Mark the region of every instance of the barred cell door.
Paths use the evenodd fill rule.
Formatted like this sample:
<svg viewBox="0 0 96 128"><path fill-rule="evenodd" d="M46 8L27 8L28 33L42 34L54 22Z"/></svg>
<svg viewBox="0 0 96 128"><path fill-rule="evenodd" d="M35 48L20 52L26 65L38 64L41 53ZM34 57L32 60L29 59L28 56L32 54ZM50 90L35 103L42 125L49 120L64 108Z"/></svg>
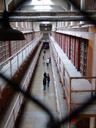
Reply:
<svg viewBox="0 0 96 128"><path fill-rule="evenodd" d="M87 58L88 54L88 41L84 39L80 39L80 71L83 76L86 76L87 72L87 66L88 56Z"/></svg>

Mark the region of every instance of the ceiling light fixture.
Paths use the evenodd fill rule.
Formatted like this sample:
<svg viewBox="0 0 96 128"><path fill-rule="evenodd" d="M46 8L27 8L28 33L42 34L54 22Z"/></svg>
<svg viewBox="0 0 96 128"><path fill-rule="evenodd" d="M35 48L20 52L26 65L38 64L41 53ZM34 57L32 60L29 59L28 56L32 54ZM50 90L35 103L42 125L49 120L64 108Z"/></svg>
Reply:
<svg viewBox="0 0 96 128"><path fill-rule="evenodd" d="M40 23L44 24L50 24L50 22L46 21L44 21Z"/></svg>
<svg viewBox="0 0 96 128"><path fill-rule="evenodd" d="M0 25L0 41L7 41L14 40L12 41L17 40L25 40L25 38L22 32L18 31L19 30L12 29L12 28L9 23L9 15L7 11L6 10L6 4L5 0L4 1L5 10L4 10Z"/></svg>

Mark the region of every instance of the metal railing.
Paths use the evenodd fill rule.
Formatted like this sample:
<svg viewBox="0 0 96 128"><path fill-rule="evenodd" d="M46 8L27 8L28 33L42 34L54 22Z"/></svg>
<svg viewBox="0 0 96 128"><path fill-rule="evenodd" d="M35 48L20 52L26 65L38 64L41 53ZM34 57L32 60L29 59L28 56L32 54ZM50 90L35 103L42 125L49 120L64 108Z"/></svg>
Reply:
<svg viewBox="0 0 96 128"><path fill-rule="evenodd" d="M71 65L70 60L67 59L66 56L63 56L59 49L60 49L56 42L54 41L52 37L50 37L50 48L52 53L53 53L55 61L56 61L57 68L60 75L60 79L63 85L64 91L64 97L66 97L67 103L68 105L69 115L76 109L78 109L78 105L80 108L80 106L85 105L87 100L93 97L96 93L96 87L95 83L96 79L96 75L95 77L82 77L78 71L72 66ZM90 111L89 113L87 109L86 111L78 114L78 116L86 115L90 117L91 116L95 116L95 112L94 115L91 109L91 113ZM93 105L96 105L96 102L91 102L90 105L90 110ZM69 67L70 69L69 71L68 68L65 67ZM70 126L70 121L69 123L69 128ZM74 105L74 110L73 108Z"/></svg>
<svg viewBox="0 0 96 128"><path fill-rule="evenodd" d="M19 93L16 99L16 101L12 109L7 121L4 126L4 128L13 128L17 117L18 115L18 113L23 102L24 98L24 96L20 93ZM31 66L30 66L27 74L25 78L24 76L24 80L22 84L21 88L26 91L28 87L29 83L33 73L38 59L42 46L42 43L39 47L39 49L38 49L36 54L34 58L33 59Z"/></svg>
<svg viewBox="0 0 96 128"><path fill-rule="evenodd" d="M29 43L16 53L10 57L5 61L1 63L0 62L0 67L1 69L0 68L1 73L4 73L2 74L9 76L7 77L12 78L16 72L20 67L29 55L34 49L38 44L42 37L42 35L40 36L37 38L36 38ZM0 86L1 92L4 87L5 87L6 83L5 81L0 78Z"/></svg>
<svg viewBox="0 0 96 128"><path fill-rule="evenodd" d="M85 103L85 104L80 107L74 111L73 111L71 115L67 116L61 120L59 121L55 120L55 116L54 118L53 116L48 108L46 107L37 100L32 96L23 90L19 87L16 86L16 83L13 82L2 74L3 73L0 73L0 77L2 78L6 81L14 88L15 88L15 90L20 92L32 101L34 102L45 111L47 112L50 117L50 120L48 124L48 127L53 128L60 128L62 124L69 120L70 118L70 120L74 117L80 112L82 111L80 110L84 110L89 104L95 100L96 100L96 94L93 98L89 98ZM91 17L86 14L86 12L80 10L80 9L77 5L74 0L66 0L67 2L71 2L75 7L75 8L81 12L85 17L89 21L93 24L94 24L95 27L96 25L96 20L95 20ZM23 1L25 0L21 0L21 3L20 4L25 2L26 1L28 0ZM13 11L19 6L18 4Z"/></svg>

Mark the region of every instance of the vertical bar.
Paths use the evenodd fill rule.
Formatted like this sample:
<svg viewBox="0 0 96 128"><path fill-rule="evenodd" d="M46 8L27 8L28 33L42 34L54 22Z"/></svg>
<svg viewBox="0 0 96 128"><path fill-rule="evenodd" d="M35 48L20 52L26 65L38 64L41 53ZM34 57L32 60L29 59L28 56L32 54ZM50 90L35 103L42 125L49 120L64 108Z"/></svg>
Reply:
<svg viewBox="0 0 96 128"><path fill-rule="evenodd" d="M69 114L71 114L71 78L69 78Z"/></svg>
<svg viewBox="0 0 96 128"><path fill-rule="evenodd" d="M10 79L12 76L12 67L11 58L10 60ZM11 57L11 41L9 41L9 56Z"/></svg>
<svg viewBox="0 0 96 128"><path fill-rule="evenodd" d="M60 33L59 35L59 47L60 45Z"/></svg>
<svg viewBox="0 0 96 128"><path fill-rule="evenodd" d="M71 78L69 78L69 101L68 105L70 106L68 106L69 110L69 116L71 113ZM70 128L70 120L69 118L68 124L68 128Z"/></svg>
<svg viewBox="0 0 96 128"><path fill-rule="evenodd" d="M62 48L62 33L61 35L61 50Z"/></svg>
<svg viewBox="0 0 96 128"><path fill-rule="evenodd" d="M2 100L1 102L2 98L1 85L0 87L0 111L1 113L2 105Z"/></svg>
<svg viewBox="0 0 96 128"><path fill-rule="evenodd" d="M62 35L62 49L63 51L64 44L63 37L63 33Z"/></svg>
<svg viewBox="0 0 96 128"><path fill-rule="evenodd" d="M63 33L62 35L62 39L61 37L62 43L62 51L63 49Z"/></svg>
<svg viewBox="0 0 96 128"><path fill-rule="evenodd" d="M67 58L68 56L68 35L67 37Z"/></svg>
<svg viewBox="0 0 96 128"><path fill-rule="evenodd" d="M32 33L32 41L33 39L33 31Z"/></svg>
<svg viewBox="0 0 96 128"><path fill-rule="evenodd" d="M71 59L71 36L69 36L69 59Z"/></svg>
<svg viewBox="0 0 96 128"><path fill-rule="evenodd" d="M22 51L22 63L23 61L23 49Z"/></svg>
<svg viewBox="0 0 96 128"><path fill-rule="evenodd" d="M76 47L76 37L74 37L74 66L75 64L75 59Z"/></svg>
<svg viewBox="0 0 96 128"><path fill-rule="evenodd" d="M10 61L10 79L12 76L12 67L11 58Z"/></svg>
<svg viewBox="0 0 96 128"><path fill-rule="evenodd" d="M65 52L65 47L66 39L66 35L64 35L64 54Z"/></svg>
<svg viewBox="0 0 96 128"><path fill-rule="evenodd" d="M19 58L17 53L17 68L19 68Z"/></svg>
<svg viewBox="0 0 96 128"><path fill-rule="evenodd" d="M95 128L95 117L90 117L90 124L89 128Z"/></svg>
<svg viewBox="0 0 96 128"><path fill-rule="evenodd" d="M56 42L57 40L56 37L57 39L56 33L55 31L55 38Z"/></svg>
<svg viewBox="0 0 96 128"><path fill-rule="evenodd" d="M59 32L58 34L58 46L59 44Z"/></svg>
<svg viewBox="0 0 96 128"><path fill-rule="evenodd" d="M60 43L59 41L60 44L59 44L61 48L61 34L58 35L60 35L59 39Z"/></svg>
<svg viewBox="0 0 96 128"><path fill-rule="evenodd" d="M0 99L2 99L1 89L1 85L0 88Z"/></svg>
<svg viewBox="0 0 96 128"><path fill-rule="evenodd" d="M58 42L58 32L57 34L57 44Z"/></svg>
<svg viewBox="0 0 96 128"><path fill-rule="evenodd" d="M78 68L77 68L79 72L80 68L80 38L77 40L79 40L78 43Z"/></svg>
<svg viewBox="0 0 96 128"><path fill-rule="evenodd" d="M19 96L19 108L21 106L21 102L20 98L21 94Z"/></svg>
<svg viewBox="0 0 96 128"><path fill-rule="evenodd" d="M11 56L11 41L9 41L9 56Z"/></svg>
<svg viewBox="0 0 96 128"><path fill-rule="evenodd" d="M15 113L13 108L13 118L14 124L15 126ZM15 128L16 127L14 127L14 128Z"/></svg>

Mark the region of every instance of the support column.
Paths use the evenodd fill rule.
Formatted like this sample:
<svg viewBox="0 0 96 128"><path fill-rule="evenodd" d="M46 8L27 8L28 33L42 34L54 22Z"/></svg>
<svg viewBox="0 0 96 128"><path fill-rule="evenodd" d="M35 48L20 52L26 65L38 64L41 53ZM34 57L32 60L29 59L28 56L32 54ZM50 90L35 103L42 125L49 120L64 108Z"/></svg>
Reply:
<svg viewBox="0 0 96 128"><path fill-rule="evenodd" d="M96 76L96 42L95 44L96 40L96 33L93 41L93 56L92 69L92 76ZM92 81L92 88L93 90L96 89L95 85L96 85L95 79L93 80Z"/></svg>
<svg viewBox="0 0 96 128"><path fill-rule="evenodd" d="M75 25L74 24L73 20L72 22L71 20L71 26ZM71 11L73 11L73 5L71 5Z"/></svg>
<svg viewBox="0 0 96 128"><path fill-rule="evenodd" d="M68 27L68 22L65 22L65 27Z"/></svg>
<svg viewBox="0 0 96 128"><path fill-rule="evenodd" d="M92 69L92 76L96 76L96 42L95 44L96 40L96 33L93 41L93 56ZM91 117L90 120L90 128L95 128L95 117ZM96 88L96 80L94 78L92 81L92 90L95 90Z"/></svg>
<svg viewBox="0 0 96 128"><path fill-rule="evenodd" d="M96 118L92 117L90 119L90 127L88 128L95 128L95 119Z"/></svg>
<svg viewBox="0 0 96 128"><path fill-rule="evenodd" d="M80 3L80 8L83 12L85 9L85 0L81 0ZM80 21L80 24L84 24L84 21Z"/></svg>
<svg viewBox="0 0 96 128"><path fill-rule="evenodd" d="M11 58L11 41L9 41L9 54Z"/></svg>

